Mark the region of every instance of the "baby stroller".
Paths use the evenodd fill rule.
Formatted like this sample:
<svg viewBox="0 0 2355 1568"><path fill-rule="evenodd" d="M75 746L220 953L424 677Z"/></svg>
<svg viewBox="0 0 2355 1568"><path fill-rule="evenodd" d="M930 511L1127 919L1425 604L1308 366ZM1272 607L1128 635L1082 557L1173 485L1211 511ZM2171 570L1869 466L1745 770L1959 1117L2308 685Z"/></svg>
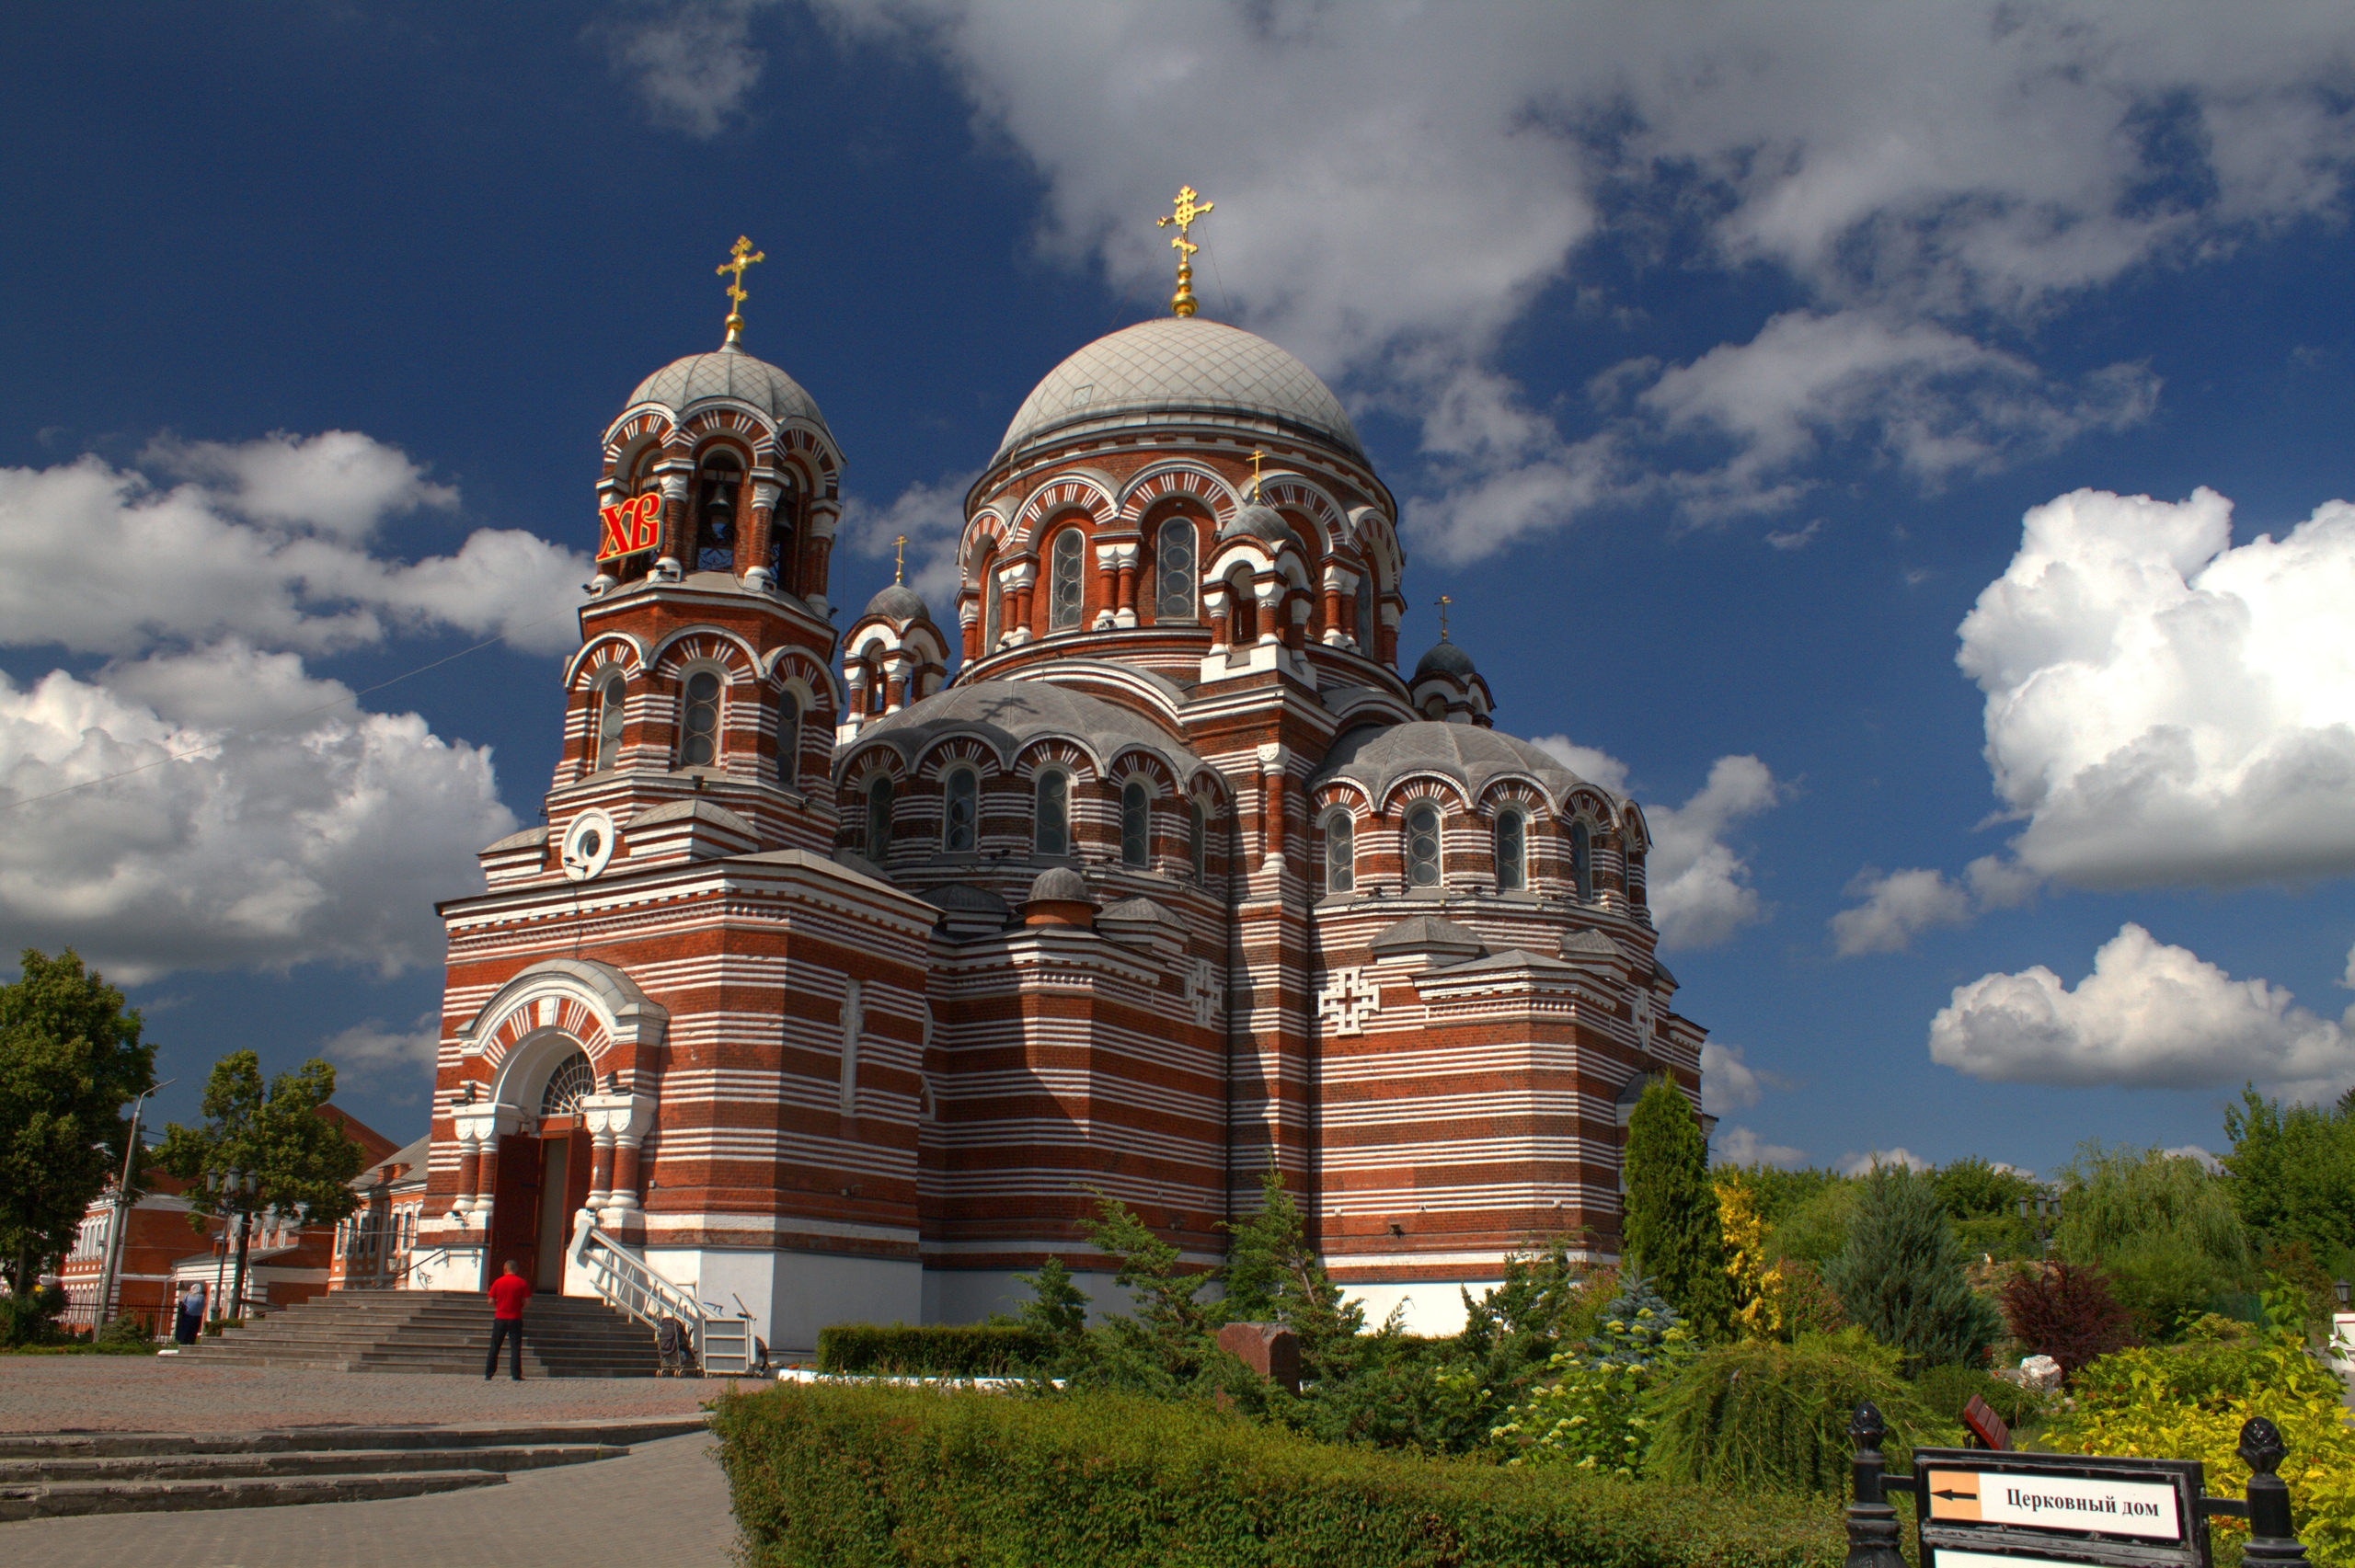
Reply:
<svg viewBox="0 0 2355 1568"><path fill-rule="evenodd" d="M655 1332L655 1343L658 1357L658 1377L687 1376L692 1369L693 1349L691 1332L678 1319L667 1316L660 1320Z"/></svg>

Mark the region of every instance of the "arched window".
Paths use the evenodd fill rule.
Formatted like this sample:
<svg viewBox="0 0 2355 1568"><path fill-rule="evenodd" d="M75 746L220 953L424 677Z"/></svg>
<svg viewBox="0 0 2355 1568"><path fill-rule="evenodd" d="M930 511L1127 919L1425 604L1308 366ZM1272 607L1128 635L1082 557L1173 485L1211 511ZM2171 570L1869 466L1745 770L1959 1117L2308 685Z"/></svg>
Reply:
<svg viewBox="0 0 2355 1568"><path fill-rule="evenodd" d="M879 774L869 784L867 794L866 856L872 863L881 866L890 853L893 817L893 785L890 776Z"/></svg>
<svg viewBox="0 0 2355 1568"><path fill-rule="evenodd" d="M713 764L718 750L721 684L718 676L709 670L700 670L691 676L686 685L680 762L685 767L702 767Z"/></svg>
<svg viewBox="0 0 2355 1568"><path fill-rule="evenodd" d="M1123 865L1132 868L1144 868L1150 861L1150 792L1143 780L1131 779L1124 784L1121 795L1121 858Z"/></svg>
<svg viewBox="0 0 2355 1568"><path fill-rule="evenodd" d="M1436 807L1425 802L1411 807L1407 818L1407 881L1410 888L1435 887L1440 884L1442 868L1441 818Z"/></svg>
<svg viewBox="0 0 2355 1568"><path fill-rule="evenodd" d="M1203 806L1197 800L1189 800L1189 859L1193 873L1198 881L1206 875L1207 815Z"/></svg>
<svg viewBox="0 0 2355 1568"><path fill-rule="evenodd" d="M1349 893L1354 888L1354 844L1352 818L1346 812L1337 812L1326 820L1324 840L1324 884L1327 894Z"/></svg>
<svg viewBox="0 0 2355 1568"><path fill-rule="evenodd" d="M976 772L970 768L959 768L949 771L945 782L943 850L955 853L969 853L975 849L976 836L978 782Z"/></svg>
<svg viewBox="0 0 2355 1568"><path fill-rule="evenodd" d="M734 454L724 450L712 452L704 462L697 499L695 544L689 570L734 572L737 534L737 510L742 481L741 470Z"/></svg>
<svg viewBox="0 0 2355 1568"><path fill-rule="evenodd" d="M1183 516L1167 519L1158 531L1155 560L1156 577L1155 616L1156 623L1189 623L1195 619L1195 589L1197 532L1193 520Z"/></svg>
<svg viewBox="0 0 2355 1568"><path fill-rule="evenodd" d="M1447 715L1447 704L1443 697L1436 692L1426 699L1424 705L1424 712L1427 718L1434 722L1445 722Z"/></svg>
<svg viewBox="0 0 2355 1568"><path fill-rule="evenodd" d="M595 714L595 737L592 771L603 772L614 768L618 761L626 715L626 684L624 676L616 670L598 683Z"/></svg>
<svg viewBox="0 0 2355 1568"><path fill-rule="evenodd" d="M1067 528L1057 534L1051 548L1050 631L1074 630L1079 627L1084 606L1084 532L1076 528Z"/></svg>
<svg viewBox="0 0 2355 1568"><path fill-rule="evenodd" d="M1572 877L1576 898L1581 901L1589 901L1592 898L1591 839L1591 831L1584 820L1573 821L1570 833L1571 846Z"/></svg>
<svg viewBox="0 0 2355 1568"><path fill-rule="evenodd" d="M1360 574L1356 592L1356 636L1360 652L1370 658L1376 656L1374 596L1371 571Z"/></svg>
<svg viewBox="0 0 2355 1568"><path fill-rule="evenodd" d="M586 1053L576 1051L554 1070L545 1089L539 1114L544 1117L577 1114L581 1097L595 1093L595 1075Z"/></svg>
<svg viewBox="0 0 2355 1568"><path fill-rule="evenodd" d="M1254 643L1258 640L1256 589L1248 570L1237 570L1229 581L1229 595L1231 609L1230 642L1241 647Z"/></svg>
<svg viewBox="0 0 2355 1568"><path fill-rule="evenodd" d="M1035 789L1034 853L1040 856L1066 857L1071 852L1068 808L1069 775L1058 770L1047 770L1038 775Z"/></svg>
<svg viewBox="0 0 2355 1568"><path fill-rule="evenodd" d="M772 510L769 537L767 564L774 587L782 591L793 591L795 587L791 574L795 557L795 544L800 513L798 487L790 473L780 475L782 489Z"/></svg>
<svg viewBox="0 0 2355 1568"><path fill-rule="evenodd" d="M789 789L798 784L801 736L801 707L797 694L789 690L780 693L777 711L777 766L779 781Z"/></svg>
<svg viewBox="0 0 2355 1568"><path fill-rule="evenodd" d="M1497 883L1499 891L1518 891L1526 887L1525 820L1520 810L1509 809L1499 814L1495 824L1494 844Z"/></svg>
<svg viewBox="0 0 2355 1568"><path fill-rule="evenodd" d="M996 649L1001 635L1001 594L994 553L985 557L981 571L982 607L982 630L980 653L985 658Z"/></svg>

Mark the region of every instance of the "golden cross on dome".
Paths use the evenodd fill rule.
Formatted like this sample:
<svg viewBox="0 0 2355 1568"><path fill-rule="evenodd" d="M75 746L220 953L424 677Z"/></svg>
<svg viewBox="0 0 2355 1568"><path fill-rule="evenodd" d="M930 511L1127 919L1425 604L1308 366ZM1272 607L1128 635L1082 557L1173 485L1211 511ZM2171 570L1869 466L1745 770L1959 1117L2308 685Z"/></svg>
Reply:
<svg viewBox="0 0 2355 1568"><path fill-rule="evenodd" d="M1252 496L1252 501L1256 504L1261 501L1260 484L1260 466L1267 454L1263 450L1255 449L1252 454L1254 473L1254 483Z"/></svg>
<svg viewBox="0 0 2355 1568"><path fill-rule="evenodd" d="M908 537L902 533L895 537L895 586L903 582L904 564L904 547Z"/></svg>
<svg viewBox="0 0 2355 1568"><path fill-rule="evenodd" d="M1200 248L1189 239L1190 224L1214 210L1213 202L1199 200L1199 193L1189 185L1182 185L1173 205L1173 213L1156 219L1156 227L1176 227L1178 232L1170 243L1180 256L1177 291L1170 303L1175 315L1182 318L1195 315L1196 303L1190 288L1192 274L1189 257Z"/></svg>
<svg viewBox="0 0 2355 1568"><path fill-rule="evenodd" d="M1437 601L1442 623L1441 638L1443 643L1449 641L1449 609L1452 604L1452 597L1442 594Z"/></svg>
<svg viewBox="0 0 2355 1568"><path fill-rule="evenodd" d="M748 237L741 235L730 248L731 260L718 266L716 272L721 275L734 274L726 294L731 300L731 310L725 322L727 331L725 345L738 344L743 325L740 305L750 296L741 287L743 274L746 269L765 259L764 252L753 250Z"/></svg>

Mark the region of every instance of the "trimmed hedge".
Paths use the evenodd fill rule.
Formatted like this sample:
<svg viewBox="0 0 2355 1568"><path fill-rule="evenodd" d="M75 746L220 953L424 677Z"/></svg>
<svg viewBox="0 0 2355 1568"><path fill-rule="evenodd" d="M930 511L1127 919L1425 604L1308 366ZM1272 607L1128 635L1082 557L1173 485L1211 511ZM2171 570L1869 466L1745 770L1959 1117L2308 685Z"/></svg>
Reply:
<svg viewBox="0 0 2355 1568"><path fill-rule="evenodd" d="M1328 1445L1202 1407L1098 1393L1040 1397L839 1385L785 1385L752 1395L723 1394L714 1420L750 1568L830 1564L1086 1564L1090 1568L1393 1565L1465 1568L1545 1563L1578 1568L1835 1568L1845 1551L1839 1509L1814 1499L1725 1497L1684 1487Z"/></svg>
<svg viewBox="0 0 2355 1568"><path fill-rule="evenodd" d="M818 1348L818 1369L826 1373L922 1375L958 1378L1018 1376L1052 1359L1057 1349L1045 1335L1028 1328L1009 1326L920 1326L898 1324L845 1324L821 1329Z"/></svg>

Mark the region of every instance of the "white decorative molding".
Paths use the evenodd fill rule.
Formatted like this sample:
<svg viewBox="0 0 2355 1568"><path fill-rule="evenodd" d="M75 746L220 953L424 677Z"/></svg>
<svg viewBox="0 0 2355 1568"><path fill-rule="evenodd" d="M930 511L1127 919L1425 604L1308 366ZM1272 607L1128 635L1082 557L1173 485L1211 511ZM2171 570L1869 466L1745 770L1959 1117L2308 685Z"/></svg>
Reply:
<svg viewBox="0 0 2355 1568"><path fill-rule="evenodd" d="M1380 990L1366 980L1363 967L1351 966L1331 971L1317 998L1320 1021L1330 1035L1337 1037L1362 1036L1365 1019L1380 1011Z"/></svg>
<svg viewBox="0 0 2355 1568"><path fill-rule="evenodd" d="M1183 995L1191 1009L1193 1020L1198 1027L1210 1027L1215 1023L1223 1007L1223 977L1215 965L1208 958L1197 958L1186 979Z"/></svg>

